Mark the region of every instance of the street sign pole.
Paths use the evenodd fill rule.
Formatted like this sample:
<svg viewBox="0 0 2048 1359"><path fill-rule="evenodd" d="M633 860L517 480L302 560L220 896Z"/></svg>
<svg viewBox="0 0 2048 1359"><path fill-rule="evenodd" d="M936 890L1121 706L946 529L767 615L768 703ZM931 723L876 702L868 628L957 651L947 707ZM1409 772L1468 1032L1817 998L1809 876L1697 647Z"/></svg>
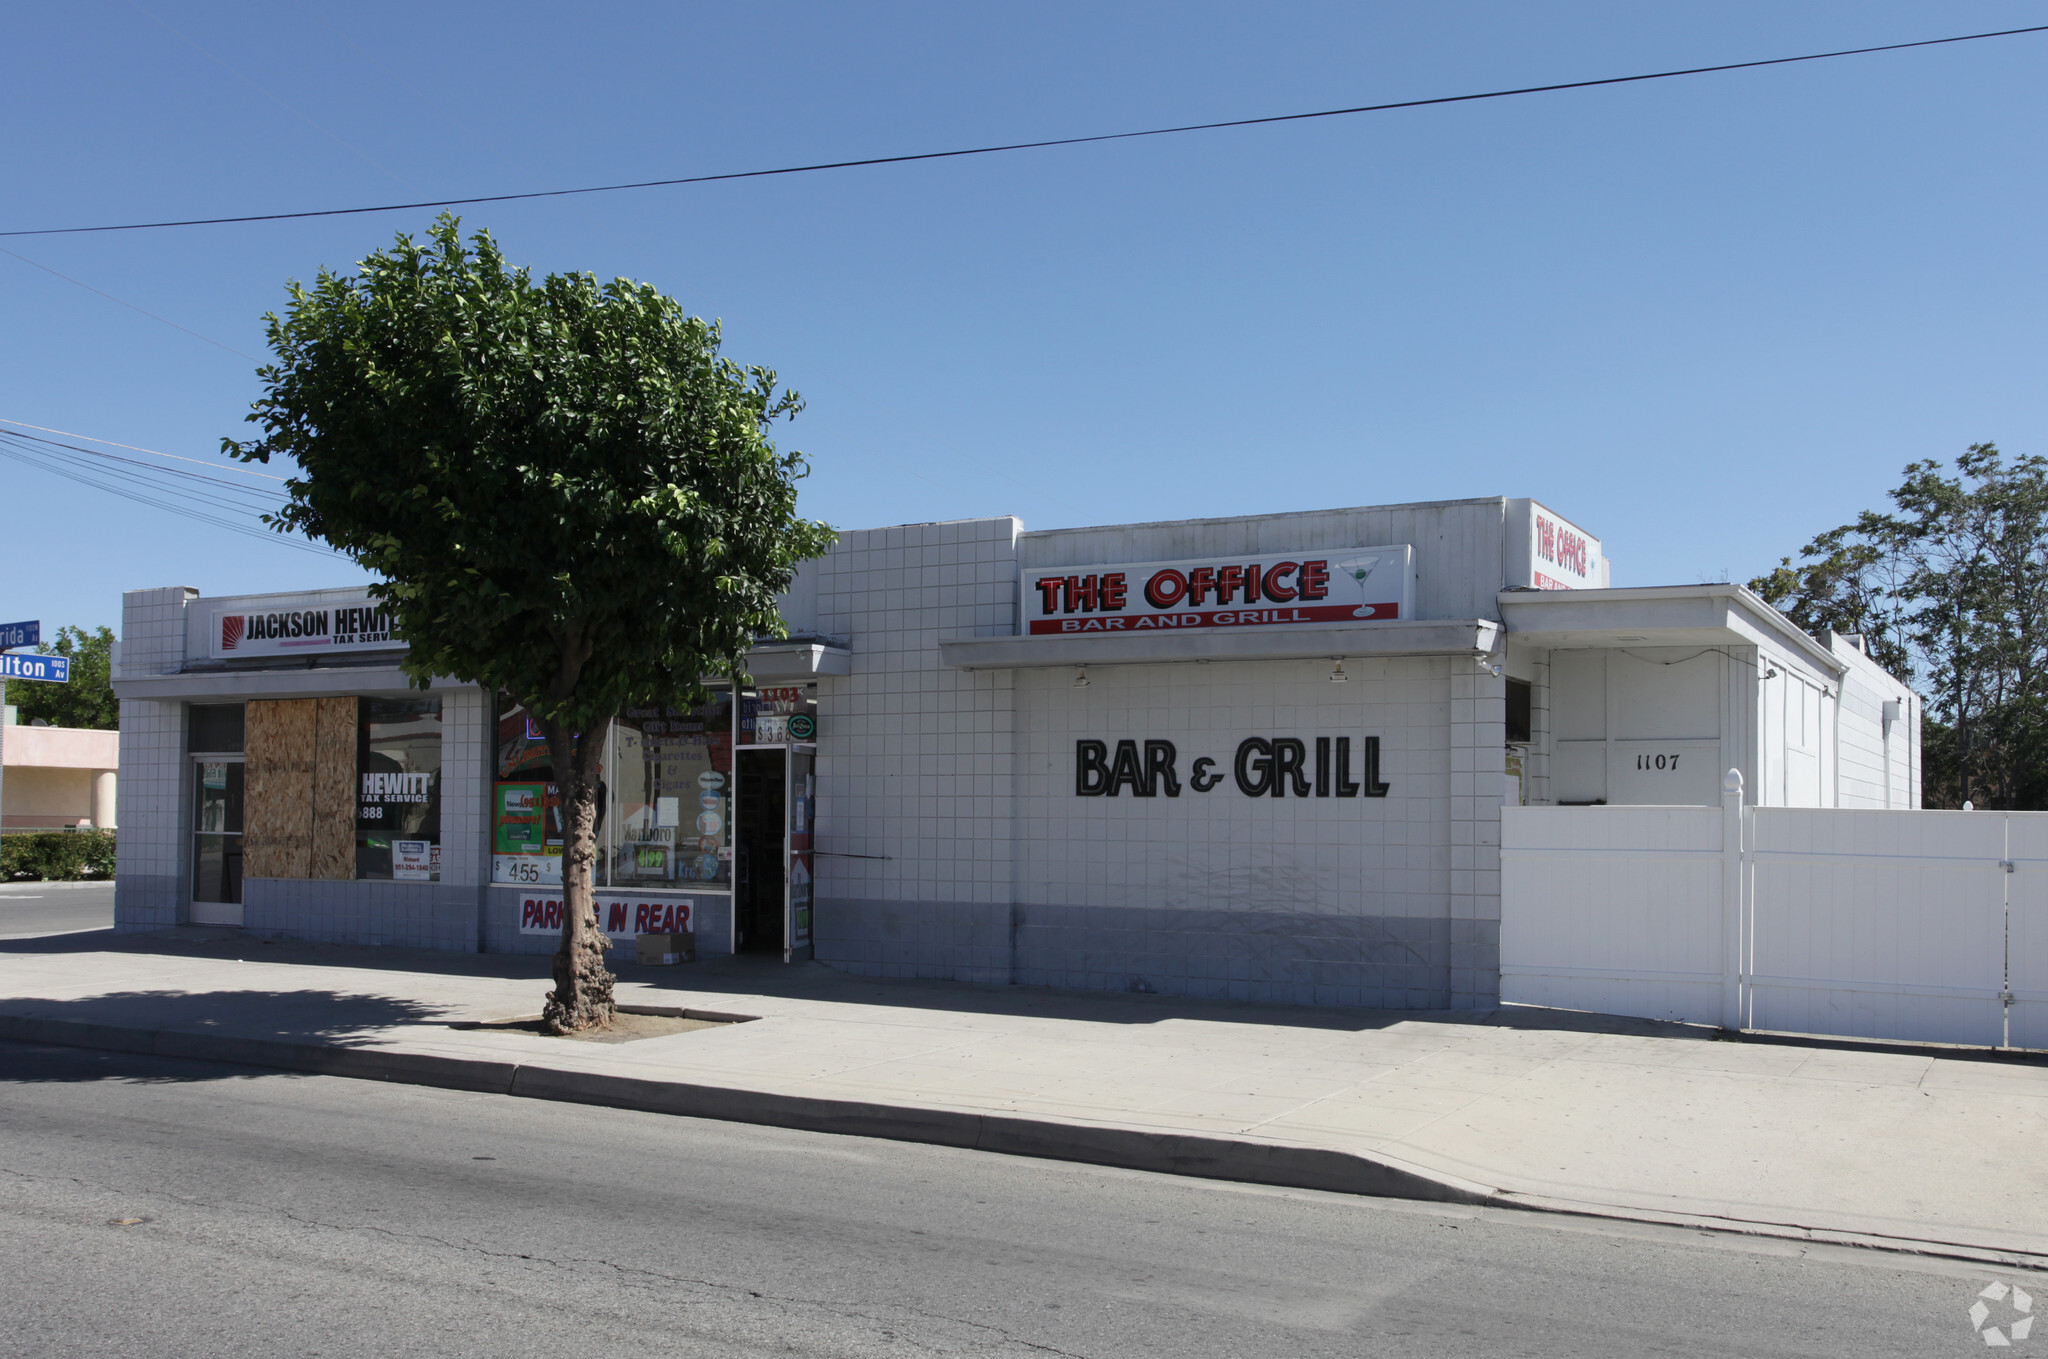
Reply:
<svg viewBox="0 0 2048 1359"><path fill-rule="evenodd" d="M40 645L40 620L0 623L0 836L4 836L5 738L9 723L6 719L6 678L18 678L44 682L68 683L70 662L68 657L17 657L7 654L15 648Z"/></svg>

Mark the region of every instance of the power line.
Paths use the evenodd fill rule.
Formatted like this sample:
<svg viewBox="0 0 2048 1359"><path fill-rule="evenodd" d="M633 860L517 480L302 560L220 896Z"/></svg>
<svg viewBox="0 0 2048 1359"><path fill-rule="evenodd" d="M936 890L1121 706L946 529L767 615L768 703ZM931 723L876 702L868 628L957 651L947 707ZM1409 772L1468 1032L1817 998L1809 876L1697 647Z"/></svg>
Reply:
<svg viewBox="0 0 2048 1359"><path fill-rule="evenodd" d="M188 489L123 472L120 468L96 467L87 461L45 448L36 448L17 441L17 436L0 433L0 454L115 494L146 491L151 498L145 502L178 512L178 506L168 503L165 498L181 500L202 508L207 514L223 510L240 517L233 521L238 526L254 529L254 521L260 524L260 515L274 505L254 505L199 490Z"/></svg>
<svg viewBox="0 0 2048 1359"><path fill-rule="evenodd" d="M166 453L52 428L37 426L0 416L0 423L37 431L44 434L57 434L136 452L148 453L153 456L238 472L243 475L281 482L287 479L254 470Z"/></svg>
<svg viewBox="0 0 2048 1359"><path fill-rule="evenodd" d="M262 362L252 356L134 304L4 247L0 247L0 252L62 280L73 284L115 303L252 362Z"/></svg>
<svg viewBox="0 0 2048 1359"><path fill-rule="evenodd" d="M2048 32L2048 24L1940 38L1646 73L1323 110L1034 141L615 184L345 208L76 227L0 231L0 238L60 234L77 234L289 220L474 205L739 180L955 158L1356 115L1677 78Z"/></svg>
<svg viewBox="0 0 2048 1359"><path fill-rule="evenodd" d="M69 452L51 454L69 461L82 461L71 454L138 469L142 477L179 478L221 489L229 494L243 497L267 508L276 505L277 497L274 488L259 488L207 474L162 467L114 454L11 431L0 431L0 440L12 442L28 441ZM165 484L180 484L174 480Z"/></svg>
<svg viewBox="0 0 2048 1359"><path fill-rule="evenodd" d="M0 445L0 457L157 509L208 524L220 530L328 556L334 555L307 542L293 540L267 531L252 523L241 523L197 510L178 507L141 493L102 483L91 478L28 456Z"/></svg>
<svg viewBox="0 0 2048 1359"><path fill-rule="evenodd" d="M303 538L279 533L265 526L265 516L279 508L275 492L199 473L148 464L140 460L0 429L0 457L133 502L185 517L227 532L332 558L338 553Z"/></svg>
<svg viewBox="0 0 2048 1359"><path fill-rule="evenodd" d="M186 34L140 4L138 0L128 0L132 8L243 83L349 152L400 184L416 190L417 186L392 171L327 127L319 123L269 89L233 66Z"/></svg>

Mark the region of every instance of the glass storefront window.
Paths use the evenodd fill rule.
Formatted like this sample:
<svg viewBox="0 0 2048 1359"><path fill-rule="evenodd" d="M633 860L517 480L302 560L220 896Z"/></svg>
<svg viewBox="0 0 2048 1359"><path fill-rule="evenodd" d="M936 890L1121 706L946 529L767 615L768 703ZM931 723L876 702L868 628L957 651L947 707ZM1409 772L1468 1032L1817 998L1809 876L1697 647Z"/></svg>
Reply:
<svg viewBox="0 0 2048 1359"><path fill-rule="evenodd" d="M193 705L189 708L188 750L194 754L240 753L244 750L245 734L245 705L241 703Z"/></svg>
<svg viewBox="0 0 2048 1359"><path fill-rule="evenodd" d="M607 866L606 886L730 886L732 862L732 719L730 691L716 691L708 701L693 708L643 707L628 709L614 725L610 750L610 805L603 841Z"/></svg>
<svg viewBox="0 0 2048 1359"><path fill-rule="evenodd" d="M625 711L607 734L599 788L597 887L730 888L732 860L732 701L730 689L718 689L696 707L641 706ZM544 733L522 706L501 699L498 716L493 790L492 882L525 885L559 885L563 836L559 791Z"/></svg>
<svg viewBox="0 0 2048 1359"><path fill-rule="evenodd" d="M357 878L426 882L439 881L441 846L439 819L442 728L441 703L438 699L363 698L359 704L358 733Z"/></svg>
<svg viewBox="0 0 2048 1359"><path fill-rule="evenodd" d="M244 765L241 761L201 760L194 763L194 872L192 898L196 902L239 903L241 899L244 792Z"/></svg>
<svg viewBox="0 0 2048 1359"><path fill-rule="evenodd" d="M739 745L774 745L814 742L817 738L816 684L742 690L739 718Z"/></svg>
<svg viewBox="0 0 2048 1359"><path fill-rule="evenodd" d="M498 709L492 800L492 882L526 885L561 884L562 836L559 793L544 732L524 707L501 698Z"/></svg>

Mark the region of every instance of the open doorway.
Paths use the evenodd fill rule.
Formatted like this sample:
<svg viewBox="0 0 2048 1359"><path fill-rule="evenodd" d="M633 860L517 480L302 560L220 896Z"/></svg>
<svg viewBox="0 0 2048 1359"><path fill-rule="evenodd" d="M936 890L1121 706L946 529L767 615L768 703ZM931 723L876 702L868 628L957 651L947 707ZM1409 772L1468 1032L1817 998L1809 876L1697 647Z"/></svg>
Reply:
<svg viewBox="0 0 2048 1359"><path fill-rule="evenodd" d="M738 796L735 835L735 948L737 952L782 954L788 945L785 935L785 873L787 825L785 751L780 748L753 750L742 748L737 753Z"/></svg>

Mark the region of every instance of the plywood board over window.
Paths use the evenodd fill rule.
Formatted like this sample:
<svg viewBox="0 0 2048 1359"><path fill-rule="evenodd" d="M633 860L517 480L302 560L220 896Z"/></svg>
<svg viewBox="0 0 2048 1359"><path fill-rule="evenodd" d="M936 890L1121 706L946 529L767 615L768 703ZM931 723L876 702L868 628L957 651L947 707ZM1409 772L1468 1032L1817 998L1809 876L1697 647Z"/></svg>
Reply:
<svg viewBox="0 0 2048 1359"><path fill-rule="evenodd" d="M311 838L310 877L321 879L353 879L356 875L356 791L358 727L358 700L352 696L318 699L311 797Z"/></svg>
<svg viewBox="0 0 2048 1359"><path fill-rule="evenodd" d="M251 701L246 710L244 875L248 878L303 878L311 877L314 769L319 701L315 699Z"/></svg>

